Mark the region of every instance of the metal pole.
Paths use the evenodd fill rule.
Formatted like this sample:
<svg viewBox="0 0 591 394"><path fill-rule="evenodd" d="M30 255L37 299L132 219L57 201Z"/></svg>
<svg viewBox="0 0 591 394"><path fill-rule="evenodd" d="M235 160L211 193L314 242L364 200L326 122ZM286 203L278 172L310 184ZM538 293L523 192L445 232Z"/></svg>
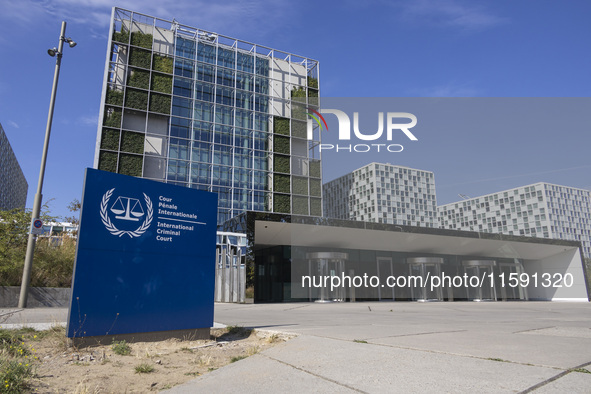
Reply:
<svg viewBox="0 0 591 394"><path fill-rule="evenodd" d="M63 48L65 39L66 23L64 20L62 23L58 49L55 69L47 123L43 150L37 190L35 196L30 229L32 229L33 220L39 218L42 201L42 190L47 156L56 96ZM26 308L35 245L37 235L30 233L29 235L25 259L18 308Z"/></svg>

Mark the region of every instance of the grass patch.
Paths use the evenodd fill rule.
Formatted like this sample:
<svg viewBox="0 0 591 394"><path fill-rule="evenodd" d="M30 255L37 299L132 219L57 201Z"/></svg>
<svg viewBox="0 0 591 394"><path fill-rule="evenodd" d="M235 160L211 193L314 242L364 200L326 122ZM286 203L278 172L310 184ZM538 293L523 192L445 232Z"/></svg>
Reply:
<svg viewBox="0 0 591 394"><path fill-rule="evenodd" d="M155 370L153 366L147 363L143 363L138 365L135 367L135 373L150 373L155 371L153 370Z"/></svg>
<svg viewBox="0 0 591 394"><path fill-rule="evenodd" d="M114 353L118 355L130 355L131 353L131 347L127 344L125 340L121 341L113 341L111 348Z"/></svg>
<svg viewBox="0 0 591 394"><path fill-rule="evenodd" d="M243 356L245 355L241 356L238 356L232 357L230 362L233 363L241 360L247 358L247 356Z"/></svg>
<svg viewBox="0 0 591 394"><path fill-rule="evenodd" d="M508 362L510 361L498 358L487 358L487 360L501 362Z"/></svg>
<svg viewBox="0 0 591 394"><path fill-rule="evenodd" d="M584 368L578 368L571 371L575 372L591 374L591 371L588 370Z"/></svg>
<svg viewBox="0 0 591 394"><path fill-rule="evenodd" d="M252 333L252 329L245 328L240 326L235 325L233 326L228 326L227 329L227 334L232 335L248 336Z"/></svg>
<svg viewBox="0 0 591 394"><path fill-rule="evenodd" d="M353 341L356 343L362 343L367 344L368 342L364 340L360 340L356 339Z"/></svg>
<svg viewBox="0 0 591 394"><path fill-rule="evenodd" d="M1 388L0 392L5 393L20 393L25 391L28 386L28 381L34 374L32 365L21 358L12 358L7 355L2 355L0 358L0 380Z"/></svg>

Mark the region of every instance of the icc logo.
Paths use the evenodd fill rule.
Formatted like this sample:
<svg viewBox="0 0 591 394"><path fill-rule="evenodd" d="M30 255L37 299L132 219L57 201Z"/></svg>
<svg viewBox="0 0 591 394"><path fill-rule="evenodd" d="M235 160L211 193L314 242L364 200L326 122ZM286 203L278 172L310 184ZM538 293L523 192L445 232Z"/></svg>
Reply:
<svg viewBox="0 0 591 394"><path fill-rule="evenodd" d="M153 217L153 206L150 198L143 192L146 210L142 206L142 202L136 198L121 196L117 197L113 204L109 207L109 203L115 188L109 190L103 195L100 206L100 211L101 221L112 235L119 236L128 235L130 238L139 237L144 234L151 224ZM135 230L122 230L117 228L109 216L109 212L115 214L114 219L123 223L138 222L143 219L142 224Z"/></svg>

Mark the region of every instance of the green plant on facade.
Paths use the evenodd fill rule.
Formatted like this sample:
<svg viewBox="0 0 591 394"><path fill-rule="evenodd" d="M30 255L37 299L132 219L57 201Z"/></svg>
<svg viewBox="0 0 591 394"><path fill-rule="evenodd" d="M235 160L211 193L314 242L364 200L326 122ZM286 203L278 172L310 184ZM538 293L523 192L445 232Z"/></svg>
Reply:
<svg viewBox="0 0 591 394"><path fill-rule="evenodd" d="M130 68L128 82L128 86L131 86L147 90L149 89L150 74L149 71L145 70Z"/></svg>
<svg viewBox="0 0 591 394"><path fill-rule="evenodd" d="M321 195L321 183L319 179L310 179L310 196L320 197Z"/></svg>
<svg viewBox="0 0 591 394"><path fill-rule="evenodd" d="M286 193L290 193L290 176L288 175L276 174L274 176L274 183L273 181L274 191L277 192Z"/></svg>
<svg viewBox="0 0 591 394"><path fill-rule="evenodd" d="M314 106L318 106L319 102L318 96L319 96L318 90L310 89L308 91L308 102L309 104Z"/></svg>
<svg viewBox="0 0 591 394"><path fill-rule="evenodd" d="M310 215L315 216L322 216L322 207L321 200L319 199L311 198L310 201Z"/></svg>
<svg viewBox="0 0 591 394"><path fill-rule="evenodd" d="M109 104L113 105L122 106L123 102L123 91L113 89L109 87L107 88L106 97L106 103Z"/></svg>
<svg viewBox="0 0 591 394"><path fill-rule="evenodd" d="M144 152L144 141L145 137L143 133L139 133L128 131L123 131L121 138L121 151L126 152L141 154Z"/></svg>
<svg viewBox="0 0 591 394"><path fill-rule="evenodd" d="M298 121L294 120L293 122L292 120L292 137L300 138L305 139L307 138L307 126L305 122Z"/></svg>
<svg viewBox="0 0 591 394"><path fill-rule="evenodd" d="M306 101L306 91L305 87L297 86L293 88L291 92L291 96L292 100L299 102L305 103Z"/></svg>
<svg viewBox="0 0 591 394"><path fill-rule="evenodd" d="M101 151L99 155L99 162L98 169L100 170L112 172L117 173L117 153L111 152Z"/></svg>
<svg viewBox="0 0 591 394"><path fill-rule="evenodd" d="M290 122L289 119L280 117L274 117L273 124L273 130L275 134L278 134L285 135L289 136L290 132L289 130L290 126Z"/></svg>
<svg viewBox="0 0 591 394"><path fill-rule="evenodd" d="M130 52L129 63L130 65L146 69L150 69L150 51L142 49L136 48L132 48Z"/></svg>
<svg viewBox="0 0 591 394"><path fill-rule="evenodd" d="M320 178L321 176L321 172L320 161L316 160L312 160L309 162L309 166L310 176L313 177Z"/></svg>
<svg viewBox="0 0 591 394"><path fill-rule="evenodd" d="M308 76L307 79L307 84L309 88L318 89L318 80L317 78Z"/></svg>
<svg viewBox="0 0 591 394"><path fill-rule="evenodd" d="M111 150L116 151L119 149L119 130L108 129L104 128L102 132L101 141L101 149Z"/></svg>
<svg viewBox="0 0 591 394"><path fill-rule="evenodd" d="M155 112L165 114L170 114L171 98L170 96L160 94L156 93L152 93L150 101L150 106L149 108L151 112Z"/></svg>
<svg viewBox="0 0 591 394"><path fill-rule="evenodd" d="M295 175L292 179L293 184L292 189L294 194L304 195L308 195L308 180L307 178L299 177L295 177Z"/></svg>
<svg viewBox="0 0 591 394"><path fill-rule="evenodd" d="M131 35L131 44L135 46L142 47L147 49L151 49L152 47L153 38L152 34L148 34L140 32L132 32Z"/></svg>
<svg viewBox="0 0 591 394"><path fill-rule="evenodd" d="M125 175L136 176L138 177L142 175L143 157L141 156L126 154L120 154L118 173Z"/></svg>
<svg viewBox="0 0 591 394"><path fill-rule="evenodd" d="M290 151L290 141L288 137L276 136L274 136L274 138L273 149L275 153L280 153L289 155Z"/></svg>
<svg viewBox="0 0 591 394"><path fill-rule="evenodd" d="M293 209L292 214L308 215L308 199L307 197L299 196L294 196L293 199Z"/></svg>
<svg viewBox="0 0 591 394"><path fill-rule="evenodd" d="M113 32L112 40L115 41L126 44L128 44L129 40L129 31L123 28L121 32L116 32L118 31Z"/></svg>
<svg viewBox="0 0 591 394"><path fill-rule="evenodd" d="M126 93L125 104L126 107L145 111L148 106L148 92L132 89L127 89Z"/></svg>
<svg viewBox="0 0 591 394"><path fill-rule="evenodd" d="M153 70L161 72L171 74L173 73L173 59L172 57L164 56L158 54L154 54L153 57Z"/></svg>
<svg viewBox="0 0 591 394"><path fill-rule="evenodd" d="M306 107L305 100L302 103L295 101L292 102L292 109L291 111L292 119L294 119L306 121L307 119L307 113L308 111Z"/></svg>
<svg viewBox="0 0 591 394"><path fill-rule="evenodd" d="M289 195L281 194L274 194L273 204L274 212L281 213L290 213L290 210L291 200Z"/></svg>
<svg viewBox="0 0 591 394"><path fill-rule="evenodd" d="M153 73L152 76L151 90L169 94L172 93L172 76Z"/></svg>
<svg viewBox="0 0 591 394"><path fill-rule="evenodd" d="M275 172L277 172L289 174L290 172L290 157L276 154L275 156L274 154L274 168Z"/></svg>
<svg viewBox="0 0 591 394"><path fill-rule="evenodd" d="M120 108L115 108L106 106L104 113L103 126L110 127L119 128L121 127L122 111Z"/></svg>

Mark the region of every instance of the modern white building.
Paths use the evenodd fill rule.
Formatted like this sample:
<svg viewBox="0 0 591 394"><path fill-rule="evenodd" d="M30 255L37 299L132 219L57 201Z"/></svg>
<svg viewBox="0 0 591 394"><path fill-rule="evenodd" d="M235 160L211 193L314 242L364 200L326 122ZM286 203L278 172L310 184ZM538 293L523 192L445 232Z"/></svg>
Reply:
<svg viewBox="0 0 591 394"><path fill-rule="evenodd" d="M410 168L396 165L377 163L371 163L323 185L324 209L324 216L331 218L412 226L433 227L438 227L436 195L435 190L435 180L433 172Z"/></svg>
<svg viewBox="0 0 591 394"><path fill-rule="evenodd" d="M511 235L519 235L577 241L581 242L585 257L591 258L591 191L587 190L545 183L538 183L524 186L444 205L438 207L440 228L474 231L485 233L501 233Z"/></svg>

